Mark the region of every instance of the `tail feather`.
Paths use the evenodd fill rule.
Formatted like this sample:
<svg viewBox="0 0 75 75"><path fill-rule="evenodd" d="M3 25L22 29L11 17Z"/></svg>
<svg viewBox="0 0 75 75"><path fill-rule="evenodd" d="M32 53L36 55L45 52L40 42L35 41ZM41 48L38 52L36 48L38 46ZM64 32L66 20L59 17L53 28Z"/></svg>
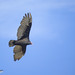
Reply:
<svg viewBox="0 0 75 75"><path fill-rule="evenodd" d="M14 45L15 40L10 40L9 43L9 47L15 46Z"/></svg>

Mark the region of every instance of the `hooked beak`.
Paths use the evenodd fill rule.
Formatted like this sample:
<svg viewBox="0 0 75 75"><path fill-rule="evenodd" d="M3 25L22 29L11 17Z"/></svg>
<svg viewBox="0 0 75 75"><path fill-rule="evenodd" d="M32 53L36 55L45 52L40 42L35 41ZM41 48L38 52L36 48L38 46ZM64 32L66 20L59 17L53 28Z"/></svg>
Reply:
<svg viewBox="0 0 75 75"><path fill-rule="evenodd" d="M32 41L31 44L32 46Z"/></svg>

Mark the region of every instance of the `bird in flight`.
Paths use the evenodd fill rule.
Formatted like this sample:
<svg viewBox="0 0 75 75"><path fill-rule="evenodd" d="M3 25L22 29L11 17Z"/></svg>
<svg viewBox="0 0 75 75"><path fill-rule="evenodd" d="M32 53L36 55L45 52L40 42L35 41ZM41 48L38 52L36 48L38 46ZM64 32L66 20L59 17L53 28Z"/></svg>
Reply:
<svg viewBox="0 0 75 75"><path fill-rule="evenodd" d="M23 18L20 24L21 24L18 29L17 34L17 40L10 40L9 43L9 47L11 47L15 46L13 51L14 53L13 57L14 55L14 61L19 60L23 55L24 57L24 55L26 51L26 46L28 45L32 45L31 41L29 39L29 35L32 24L32 17L31 13L27 13L27 15L26 13L24 17L23 15Z"/></svg>
<svg viewBox="0 0 75 75"><path fill-rule="evenodd" d="M2 71L4 70L0 70L0 73L4 72Z"/></svg>

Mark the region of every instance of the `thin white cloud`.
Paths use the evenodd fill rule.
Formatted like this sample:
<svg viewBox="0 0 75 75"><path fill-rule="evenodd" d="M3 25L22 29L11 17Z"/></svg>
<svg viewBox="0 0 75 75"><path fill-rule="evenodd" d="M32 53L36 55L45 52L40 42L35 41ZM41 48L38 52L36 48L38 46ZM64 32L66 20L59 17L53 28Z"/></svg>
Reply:
<svg viewBox="0 0 75 75"><path fill-rule="evenodd" d="M12 38L10 39L16 38L16 31L12 30L11 31L8 27L8 30L5 30L3 27L0 31L0 38Z"/></svg>
<svg viewBox="0 0 75 75"><path fill-rule="evenodd" d="M31 36L32 38L36 38L40 39L38 38L45 39L52 39L50 40L57 38L59 38L59 34L57 32L53 32L53 30L52 29L48 27L44 27L43 25L43 27L39 26L38 28L37 26L32 28L33 30L31 32Z"/></svg>
<svg viewBox="0 0 75 75"><path fill-rule="evenodd" d="M54 39L59 37L59 34L57 32L53 32L53 30L52 29L44 26L43 27L39 25L39 26L35 26L33 25L33 27L31 28L30 36L31 38L38 38L39 39L39 38L42 38L42 39ZM2 27L2 28L0 28L0 38L10 38L10 39L17 39L17 27L14 26L14 28L12 28L10 27L10 29L8 28L8 29L6 29ZM37 24L38 25L38 24ZM14 28L15 28L15 29ZM42 37L43 37L43 38Z"/></svg>
<svg viewBox="0 0 75 75"><path fill-rule="evenodd" d="M30 9L36 11L34 10L39 10L43 9L44 10L49 9L53 9L66 8L73 7L71 6L75 7L75 2L60 2L62 1L58 2L50 2L52 1L46 2L37 2L29 0L24 0L26 1L23 0L21 1L11 1L0 3L0 10L11 10L11 11L15 10L19 10Z"/></svg>
<svg viewBox="0 0 75 75"><path fill-rule="evenodd" d="M18 12L19 14L21 10L22 12L25 8L25 10L30 9L33 11L35 11L34 14L37 10L38 13L39 11L44 12L41 10L45 10L48 9L46 10L55 9L68 8L68 10L71 10L72 9L73 12L73 9L71 8L69 7L74 7L75 9L75 2L38 2L36 3L35 1L27 0L22 1L24 0L21 1L21 0L18 1L18 0L14 1L7 1L6 3L6 1L2 3L0 3L0 11L3 11L1 12L0 13L3 13L4 10L5 14L7 11L9 16L9 12L11 15L10 11L14 11L12 12L13 14L15 10L16 11L20 11ZM49 28L42 25L43 26L40 26L41 25L36 23L39 23L35 21L35 24L37 24L35 27L33 24L33 27L31 28L33 28L31 32L31 37L35 37L34 38L39 36L39 38L44 37L44 38L48 38L53 39L51 38L56 38L60 35L56 32L52 33L54 32L52 32L53 30ZM8 27L6 32L6 30L4 31L1 30L5 28L1 28L1 25L0 27L0 37L4 37L7 38L5 37L10 38L18 38L16 36L17 32L17 28L14 24L15 29L13 28L15 30L10 30ZM0 16L2 16L1 19L3 18L4 20L4 16L1 15ZM7 25L5 23L2 25ZM9 25L5 26L7 27L8 26L9 28ZM41 16L42 17L44 17L42 19L45 17ZM11 22L10 24L12 25ZM41 22L43 22L42 20ZM38 24L39 26L37 26Z"/></svg>

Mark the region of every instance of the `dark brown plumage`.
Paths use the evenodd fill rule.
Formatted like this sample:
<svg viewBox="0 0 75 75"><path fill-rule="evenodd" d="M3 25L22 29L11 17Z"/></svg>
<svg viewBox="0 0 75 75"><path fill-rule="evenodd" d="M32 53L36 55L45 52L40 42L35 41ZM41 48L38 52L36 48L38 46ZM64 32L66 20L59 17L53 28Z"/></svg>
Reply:
<svg viewBox="0 0 75 75"><path fill-rule="evenodd" d="M17 40L10 40L9 43L9 47L11 47L15 45L13 52L14 52L14 61L18 60L25 54L26 50L26 46L32 44L29 39L29 35L32 24L32 17L30 13L26 14L25 13L25 17L24 15L23 18L20 24L21 24L18 29L17 36Z"/></svg>

